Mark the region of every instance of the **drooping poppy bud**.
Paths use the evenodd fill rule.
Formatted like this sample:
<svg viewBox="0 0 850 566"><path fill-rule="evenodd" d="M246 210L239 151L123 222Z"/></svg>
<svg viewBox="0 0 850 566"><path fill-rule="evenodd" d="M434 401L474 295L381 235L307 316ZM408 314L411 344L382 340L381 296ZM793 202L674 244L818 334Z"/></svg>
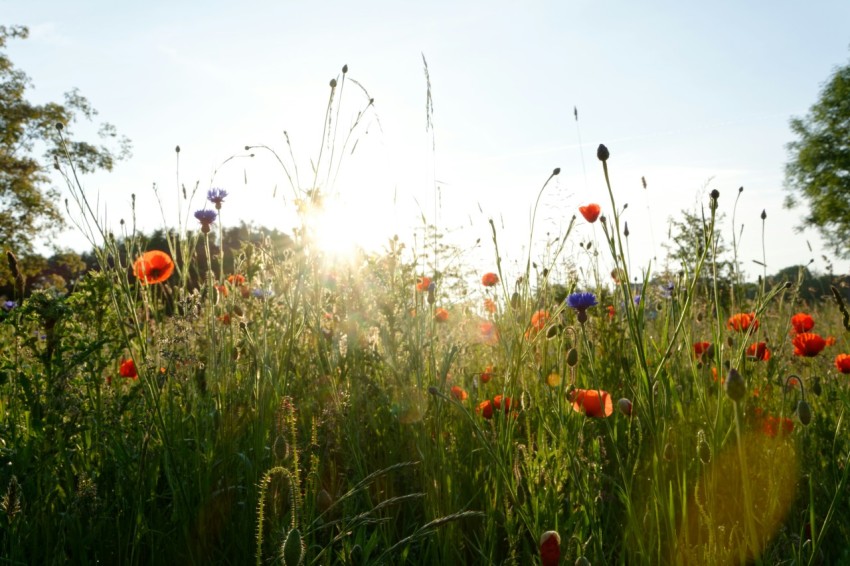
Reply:
<svg viewBox="0 0 850 566"><path fill-rule="evenodd" d="M746 393L746 385L743 378L735 368L731 368L724 383L724 388L726 393L729 398L736 402L741 400Z"/></svg>

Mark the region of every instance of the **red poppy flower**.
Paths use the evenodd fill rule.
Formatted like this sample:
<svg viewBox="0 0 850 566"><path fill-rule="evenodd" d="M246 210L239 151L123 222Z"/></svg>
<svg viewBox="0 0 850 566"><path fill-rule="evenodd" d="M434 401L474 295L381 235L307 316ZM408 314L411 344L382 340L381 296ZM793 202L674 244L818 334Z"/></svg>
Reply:
<svg viewBox="0 0 850 566"><path fill-rule="evenodd" d="M492 299L486 298L483 303L484 309L489 313L495 313L497 309L497 307L496 303Z"/></svg>
<svg viewBox="0 0 850 566"><path fill-rule="evenodd" d="M481 383L486 383L490 381L492 377L493 370L493 366L487 366L484 371L479 375L479 379Z"/></svg>
<svg viewBox="0 0 850 566"><path fill-rule="evenodd" d="M134 264L134 274L140 281L144 285L161 283L165 281L170 277L174 270L174 264L170 256L165 252L158 250L151 250L138 257Z"/></svg>
<svg viewBox="0 0 850 566"><path fill-rule="evenodd" d="M512 400L508 397L503 397L502 395L498 395L493 398L493 407L497 410L503 410L507 413L510 409Z"/></svg>
<svg viewBox="0 0 850 566"><path fill-rule="evenodd" d="M230 284L238 287L243 285L247 282L244 276L240 274L232 274L227 277L227 280Z"/></svg>
<svg viewBox="0 0 850 566"><path fill-rule="evenodd" d="M533 314L531 320L531 325L534 329L538 331L544 329L550 317L550 313L546 310L539 310Z"/></svg>
<svg viewBox="0 0 850 566"><path fill-rule="evenodd" d="M794 337L791 343L795 346L794 354L798 356L813 357L820 353L826 345L826 341L822 337L817 334L811 333L801 333Z"/></svg>
<svg viewBox="0 0 850 566"><path fill-rule="evenodd" d="M747 332L752 325L753 330L757 330L759 326L759 322L755 317L755 313L739 313L730 317L727 322L727 329L743 332Z"/></svg>
<svg viewBox="0 0 850 566"><path fill-rule="evenodd" d="M439 323L447 322L449 318L449 314L447 310L443 308L437 308L435 312L434 317L435 321Z"/></svg>
<svg viewBox="0 0 850 566"><path fill-rule="evenodd" d="M571 398L573 409L577 412L583 412L589 417L609 417L613 412L613 403L609 393L604 391L594 390L576 389L571 394Z"/></svg>
<svg viewBox="0 0 850 566"><path fill-rule="evenodd" d="M843 374L850 374L850 355L842 353L837 355L835 359L835 365L839 372Z"/></svg>
<svg viewBox="0 0 850 566"><path fill-rule="evenodd" d="M767 347L765 342L759 342L757 343L751 344L748 348L746 353L748 357L753 358L757 360L763 361L767 361L771 358L771 353Z"/></svg>
<svg viewBox="0 0 850 566"><path fill-rule="evenodd" d="M486 287L493 287L499 283L499 276L495 273L489 272L482 276L482 285Z"/></svg>
<svg viewBox="0 0 850 566"><path fill-rule="evenodd" d="M489 400L485 400L480 403L476 408L476 412L481 414L485 419L491 419L493 414L493 403Z"/></svg>
<svg viewBox="0 0 850 566"><path fill-rule="evenodd" d="M693 347L694 354L696 358L701 359L711 350L712 346L710 342L703 341L701 342L694 342Z"/></svg>
<svg viewBox="0 0 850 566"><path fill-rule="evenodd" d="M121 361L119 368L119 374L123 377L133 379L137 379L138 375L133 359L126 359Z"/></svg>
<svg viewBox="0 0 850 566"><path fill-rule="evenodd" d="M452 386L451 389L451 393L453 397L459 401L465 401L468 397L468 393L459 386Z"/></svg>
<svg viewBox="0 0 850 566"><path fill-rule="evenodd" d="M416 285L416 290L420 292L427 292L430 285L432 281L429 277L423 276L418 278Z"/></svg>
<svg viewBox="0 0 850 566"><path fill-rule="evenodd" d="M585 206L580 206L579 211L587 222L591 223L595 222L598 218L600 214L601 210L599 204L592 203Z"/></svg>
<svg viewBox="0 0 850 566"><path fill-rule="evenodd" d="M540 538L540 548L541 562L542 566L559 566L561 553L560 550L560 544L561 540L559 534L555 531L545 531Z"/></svg>
<svg viewBox="0 0 850 566"><path fill-rule="evenodd" d="M480 333L482 341L487 344L493 344L497 343L499 336L494 323L490 321L482 321L479 326Z"/></svg>
<svg viewBox="0 0 850 566"><path fill-rule="evenodd" d="M825 340L826 347L827 346L831 346L835 345L836 341L835 337L831 336L828 336Z"/></svg>
<svg viewBox="0 0 850 566"><path fill-rule="evenodd" d="M763 433L769 437L775 437L779 434L789 434L793 432L794 424L790 418L783 418L770 415L763 416L761 426Z"/></svg>
<svg viewBox="0 0 850 566"><path fill-rule="evenodd" d="M794 332L798 334L808 332L812 329L815 323L812 317L808 314L800 312L791 317L791 322Z"/></svg>
<svg viewBox="0 0 850 566"><path fill-rule="evenodd" d="M613 305L609 305L608 307L607 305L607 309L609 320L614 318L615 316L615 309Z"/></svg>

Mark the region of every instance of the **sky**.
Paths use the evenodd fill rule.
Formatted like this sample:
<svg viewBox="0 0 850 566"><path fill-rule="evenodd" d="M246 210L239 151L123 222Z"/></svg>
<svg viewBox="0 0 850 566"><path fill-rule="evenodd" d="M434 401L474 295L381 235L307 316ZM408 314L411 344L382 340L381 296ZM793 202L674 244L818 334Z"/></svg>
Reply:
<svg viewBox="0 0 850 566"><path fill-rule="evenodd" d="M578 207L596 201L609 216L611 207L596 149L603 142L611 152L609 164L614 195L628 225L630 270L664 270L669 219L707 204L710 190L720 191L721 233L729 245L735 232L740 263L749 277L778 270L799 263L824 272L829 257L837 273L848 273L849 262L837 260L812 228L796 233L804 210L782 208L790 117L805 115L832 71L850 58L850 3L843 1L717 1L709 4L665 1L473 2L340 1L142 2L0 0L1 24L29 26L30 38L9 42L6 53L34 82L28 96L34 103L60 100L64 92L77 87L107 121L133 141L133 157L108 172L82 178L83 189L115 232L120 218L132 223L131 195L136 194L135 221L141 230L195 224L190 212L203 207L205 190L217 186L229 191L220 220L226 226L244 221L290 231L296 222L295 197L315 183L328 197L328 214L317 229L328 248L359 244L376 250L394 234L422 249L422 222L436 225L461 251L458 259L483 272L494 268L495 252L489 220L493 219L505 269L523 267L530 248L533 262L546 257L545 241L563 235ZM580 243L603 242L601 229L579 217L562 256L584 270L592 261ZM321 143L332 78L338 81L328 135L335 143ZM70 230L60 243L81 250L89 247L80 233ZM434 119L429 129L423 56L427 62ZM562 170L543 190L530 238L531 215L541 188L555 167ZM264 145L276 151L298 183L294 188L271 151L246 147ZM199 189L193 202L181 201L180 186ZM81 123L74 128L82 137L96 130ZM599 258L601 268L614 267L606 251Z"/></svg>

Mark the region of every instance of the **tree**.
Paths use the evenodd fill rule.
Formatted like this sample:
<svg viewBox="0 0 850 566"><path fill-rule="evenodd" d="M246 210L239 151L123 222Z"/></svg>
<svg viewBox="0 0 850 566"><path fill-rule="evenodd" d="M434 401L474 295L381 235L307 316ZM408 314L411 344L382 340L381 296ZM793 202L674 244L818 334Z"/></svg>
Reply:
<svg viewBox="0 0 850 566"><path fill-rule="evenodd" d="M98 113L75 88L64 95L64 103L33 104L25 99L26 89L33 84L24 72L16 68L3 51L8 39L25 39L28 35L28 28L19 26L0 26L0 241L5 249L12 251L20 257L25 257L33 252L33 245L38 239L55 234L66 224L60 208L58 190L50 185L50 168L56 159L65 163L69 156L79 173L89 173L98 170L111 170L116 162L130 156L130 141L119 136L113 126L105 123L100 125L98 134L101 140L110 144L97 146L87 142L75 140L71 128L80 118L91 121ZM0 262L0 282L12 277L5 262Z"/></svg>
<svg viewBox="0 0 850 566"><path fill-rule="evenodd" d="M809 225L817 227L823 237L840 257L850 258L850 207L846 206L850 194L850 64L837 68L822 88L818 101L812 106L804 119L793 117L789 125L798 138L787 145L791 159L786 165L786 188L789 192L785 200L785 208L792 208L804 201L810 208L800 229Z"/></svg>

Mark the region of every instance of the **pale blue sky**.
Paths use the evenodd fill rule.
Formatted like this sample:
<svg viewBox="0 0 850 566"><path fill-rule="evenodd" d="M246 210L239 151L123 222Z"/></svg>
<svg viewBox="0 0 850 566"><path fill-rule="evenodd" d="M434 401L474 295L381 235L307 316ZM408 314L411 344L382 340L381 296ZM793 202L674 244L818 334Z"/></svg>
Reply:
<svg viewBox="0 0 850 566"><path fill-rule="evenodd" d="M745 224L740 257L750 275L762 271L750 260L762 258L760 212L766 208L768 272L815 257L814 268L823 269L820 239L812 230L799 237L791 232L801 213L782 210L782 187L789 117L806 113L831 70L850 58L850 3L845 1L661 2L172 2L119 3L0 0L3 24L29 25L32 37L8 45L9 56L36 84L29 97L40 101L57 100L64 91L77 86L101 114L134 142L134 157L111 174L86 178L85 187L105 204L110 219L129 218L130 193L136 192L145 230L162 225L150 187L157 182L167 204L176 199L174 145L181 144L180 181L206 190L216 167L247 144L269 144L285 154L282 130L290 132L304 186L311 159L317 157L329 82L346 62L353 77L375 98L380 127L371 114L353 155L346 156L337 186L347 218L361 219L359 232L368 240L408 233L420 207L433 222L434 177L442 183L439 225L464 228L457 236L462 247L482 238L483 263L492 258L487 218L496 218L509 260L520 263L536 191L554 167L562 167L561 177L546 191L536 233L559 233L579 206L594 201L609 208L595 148L602 141L612 152L610 166L619 205L627 202L633 269L641 268L655 254L661 261L669 216L706 201L706 192L717 187L727 219L723 234L731 241L731 206L738 187L744 185L736 222ZM232 161L219 171L213 184L229 190L224 223L244 219L288 229L292 223L285 177L266 155ZM425 89L421 53L427 57L433 86L436 153L425 130ZM346 128L364 101L349 82L339 120ZM579 225L574 242L601 237L591 226ZM572 109L577 105L584 162ZM848 262L836 262L837 269L847 273ZM645 192L639 185L643 175L650 185Z"/></svg>

